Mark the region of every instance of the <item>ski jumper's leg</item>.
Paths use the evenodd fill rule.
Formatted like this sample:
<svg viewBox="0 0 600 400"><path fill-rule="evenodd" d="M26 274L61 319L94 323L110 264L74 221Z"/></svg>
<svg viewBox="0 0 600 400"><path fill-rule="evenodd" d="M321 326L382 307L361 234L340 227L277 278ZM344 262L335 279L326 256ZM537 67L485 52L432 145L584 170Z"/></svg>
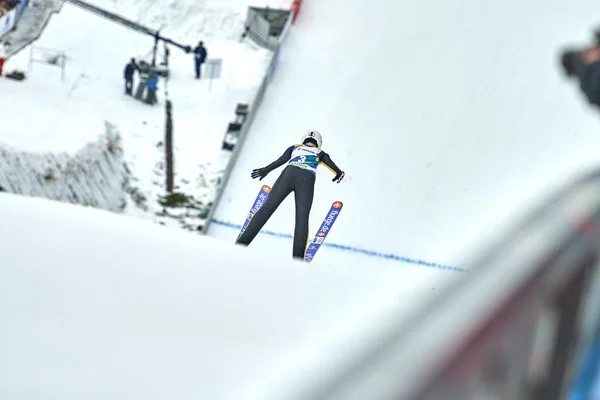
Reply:
<svg viewBox="0 0 600 400"><path fill-rule="evenodd" d="M296 168L295 175L296 175L295 186L295 224L293 250L293 257L304 260L305 253L308 240L309 230L309 216L313 201L315 179L315 175L309 171Z"/></svg>
<svg viewBox="0 0 600 400"><path fill-rule="evenodd" d="M286 167L274 184L265 203L253 217L245 230L236 242L238 244L249 245L284 199L290 194L293 189L293 177L288 169L296 167Z"/></svg>

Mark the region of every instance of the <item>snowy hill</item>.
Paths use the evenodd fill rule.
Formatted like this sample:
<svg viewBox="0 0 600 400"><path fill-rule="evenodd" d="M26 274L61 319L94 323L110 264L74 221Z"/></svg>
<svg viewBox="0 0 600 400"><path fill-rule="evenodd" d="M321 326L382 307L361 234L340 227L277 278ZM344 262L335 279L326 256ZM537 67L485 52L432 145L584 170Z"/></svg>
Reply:
<svg viewBox="0 0 600 400"><path fill-rule="evenodd" d="M326 269L287 260L272 261L253 250L234 247L219 240L99 210L0 193L2 264L0 271L0 319L5 322L0 332L0 397L8 399L43 398L78 399L251 399L250 391L261 392L290 372L318 374L318 365L349 356L385 324L393 322L411 308L415 300L427 297L414 283L431 279L432 275L416 269L412 274L394 267L368 271L355 265Z"/></svg>
<svg viewBox="0 0 600 400"><path fill-rule="evenodd" d="M565 41L585 40L594 21L591 5L582 2L566 5L555 1L491 8L470 0L459 5L432 0L422 4L377 1L364 10L359 3L334 0L325 3L307 2L290 32L275 76L218 211L211 234L231 242L237 233L231 227L241 223L260 184L247 178L250 170L269 163L309 127L323 131L325 151L348 173L342 185L331 185L326 171L320 171L311 223L313 232L330 202L344 200L345 209L328 241L363 253L322 252L318 260L327 263L382 260L381 256L459 266L465 254L500 231L530 205L576 173L596 164L596 118L559 74L555 57ZM96 138L106 119L120 128L131 171L150 199L162 192L161 170L164 115L122 96L121 66L131 55L148 56L152 40L66 5L60 15L54 18L39 45L62 49L69 57L66 82L60 83L57 70L35 66L27 84L2 83L1 97L15 99L6 106L10 115L27 115L36 108L36 118L7 118L0 127L0 140L21 149L78 149ZM205 38L209 45L209 56L224 58L224 77L210 91L204 82L190 82L190 56L173 50L173 79L168 88L174 99L177 175L182 189L201 196L206 195L205 182L216 179L211 172L220 171L219 145L236 103L248 101L253 96L270 55L264 50L237 41L247 4L289 7L289 1L167 1L99 0L95 2L184 42ZM278 236L282 256L292 229L292 202L287 200L265 228ZM27 66L27 51L8 62L8 68ZM254 246L270 247L270 241L258 240ZM277 172L265 179L271 185Z"/></svg>
<svg viewBox="0 0 600 400"><path fill-rule="evenodd" d="M0 331L0 398L121 399L267 399L259 394L292 376L318 379L323 365L343 361L432 294L438 286L462 275L435 264L455 265L503 229L543 195L578 172L598 163L597 117L559 75L555 56L565 40L586 40L596 9L594 2L553 0L492 4L475 1L365 2L334 0L323 2L307 0L282 52L283 56L217 213L208 238L134 218L37 199L0 194L2 261L0 271L0 319L7 322ZM155 110L122 95L122 66L129 57L148 55L152 40L66 5L37 45L58 48L70 57L64 82L55 68L35 66L26 83L0 81L0 144L25 151L73 153L97 137L108 120L119 128L132 173L151 198L162 192L163 99ZM199 176L219 163L220 141L236 103L252 98L270 54L249 43L237 43L246 0L166 1L100 0L96 2L183 41L207 40L210 56L225 59L224 77L210 89L205 81L192 81L190 56L173 50L173 78L168 87L174 101L178 185L200 196L204 188ZM249 179L249 172L274 160L308 128L322 131L325 149L348 175L341 185L333 185L326 170L319 171L311 224L313 231L332 200L344 200L344 210L328 240L343 249L323 248L312 265L290 261L293 201L287 200L266 227L273 235L261 235L249 249L232 246L237 230L261 184L273 184L278 170L261 183ZM9 61L8 68L27 68L27 50Z"/></svg>
<svg viewBox="0 0 600 400"><path fill-rule="evenodd" d="M377 1L369 2L333 0L306 2L287 39L275 78L266 96L215 217L225 223L241 223L261 184L272 184L280 171L275 171L260 183L249 178L250 170L270 164L290 145L297 142L307 129L318 129L323 135L323 148L348 175L341 185L331 184L332 175L325 169L319 171L310 229L314 232L333 200L344 200L344 209L327 241L347 246L451 265L460 265L467 254L511 224L532 204L576 174L599 163L598 115L583 102L576 88L562 77L556 60L564 43L589 41L591 28L597 23L597 4L587 1L564 2L557 0L513 1L494 4L475 0ZM266 226L267 230L283 235L293 233L293 200L290 195ZM225 225L211 225L210 234L231 240L235 233ZM336 263L339 254L324 250L318 257L321 262ZM263 235L252 245L268 247L272 237ZM292 249L290 239L281 239L282 246Z"/></svg>
<svg viewBox="0 0 600 400"><path fill-rule="evenodd" d="M6 70L27 70L27 80L20 82L1 80L0 101L3 105L0 129L0 147L44 154L74 154L104 133L106 121L116 126L121 136L126 161L136 187L147 200L150 207L148 214L130 205L126 212L153 220L162 207L157 203L158 196L164 193L164 166L165 100L167 92L173 104L176 188L204 203L210 203L214 195L212 187L223 169L222 140L237 104L250 102L262 80L272 53L251 43L227 40L228 35L239 35L243 30L243 23L238 20L245 15L244 1L221 8L224 14L213 15L209 10L220 9L219 2L203 2L187 1L174 6L167 2L119 2L125 14L143 10L146 18L139 17L139 21L163 29L175 39L193 45L200 37L184 34L184 17L192 26L208 16L223 24L217 31L226 37L206 41L210 58L223 58L222 78L212 83L193 80L193 58L177 48L171 49L170 67L171 73L168 83L164 80L159 81L158 103L154 108L123 94L123 66L132 57L149 59L154 39L114 24L69 4L63 6L60 13L52 18L40 40L7 61ZM30 62L30 57L54 51L65 56L67 60L63 79L61 69L54 66ZM184 13L166 27L152 21L152 9L159 10L165 8ZM228 26L226 14L236 12L235 25ZM112 6L110 2L97 2L102 6ZM203 22L202 29L210 27Z"/></svg>

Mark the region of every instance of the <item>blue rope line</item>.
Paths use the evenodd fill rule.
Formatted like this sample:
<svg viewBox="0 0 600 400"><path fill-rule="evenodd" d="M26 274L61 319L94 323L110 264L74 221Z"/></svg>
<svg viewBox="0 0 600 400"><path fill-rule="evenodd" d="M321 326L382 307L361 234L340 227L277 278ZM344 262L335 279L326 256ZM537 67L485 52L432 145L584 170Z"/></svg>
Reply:
<svg viewBox="0 0 600 400"><path fill-rule="evenodd" d="M364 249L333 243L329 243L325 242L323 245L344 251L362 254L373 257L381 258L426 267L463 272L464 269L457 267L408 258L390 253L383 253L371 250ZM228 222L213 219L211 222L216 224L234 229L240 230L242 226ZM262 231L259 233L277 237L293 239L293 236L289 234L284 234L266 230L260 230Z"/></svg>

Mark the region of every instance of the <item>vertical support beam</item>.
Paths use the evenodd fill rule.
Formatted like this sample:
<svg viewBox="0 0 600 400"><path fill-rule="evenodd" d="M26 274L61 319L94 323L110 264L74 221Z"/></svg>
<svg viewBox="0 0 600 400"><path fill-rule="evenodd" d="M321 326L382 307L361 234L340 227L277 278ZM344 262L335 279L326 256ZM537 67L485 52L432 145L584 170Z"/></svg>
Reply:
<svg viewBox="0 0 600 400"><path fill-rule="evenodd" d="M155 36L154 37L155 40L153 49L152 66L152 67L156 67L156 61L158 44L160 36L159 37L159 32L156 32Z"/></svg>
<svg viewBox="0 0 600 400"><path fill-rule="evenodd" d="M166 105L166 126L165 149L165 153L166 158L165 162L166 172L166 191L170 194L173 190L174 182L173 161L173 150L172 146L173 138L172 129L173 125L172 120L172 104L170 100L167 100Z"/></svg>

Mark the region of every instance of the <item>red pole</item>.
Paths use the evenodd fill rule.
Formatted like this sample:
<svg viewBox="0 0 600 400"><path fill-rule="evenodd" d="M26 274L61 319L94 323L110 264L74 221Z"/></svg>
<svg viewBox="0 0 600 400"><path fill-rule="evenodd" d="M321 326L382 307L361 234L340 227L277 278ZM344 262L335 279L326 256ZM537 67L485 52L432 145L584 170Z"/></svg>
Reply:
<svg viewBox="0 0 600 400"><path fill-rule="evenodd" d="M294 23L299 13L301 6L302 0L293 0L291 8L292 13L293 11L293 16L292 23Z"/></svg>

